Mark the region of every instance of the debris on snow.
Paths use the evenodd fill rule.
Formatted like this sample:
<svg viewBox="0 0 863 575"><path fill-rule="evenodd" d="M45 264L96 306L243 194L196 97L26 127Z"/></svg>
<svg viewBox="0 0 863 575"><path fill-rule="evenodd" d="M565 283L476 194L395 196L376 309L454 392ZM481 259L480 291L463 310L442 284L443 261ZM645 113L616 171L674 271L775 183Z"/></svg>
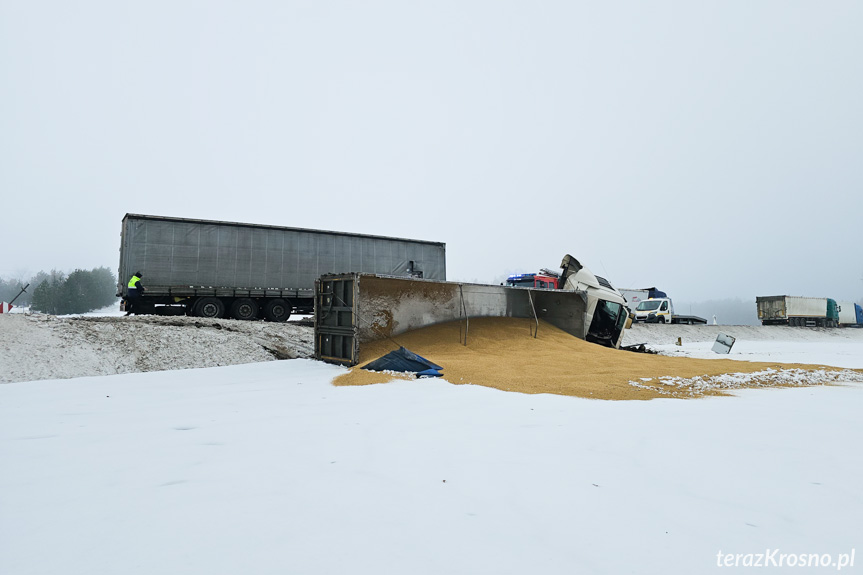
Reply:
<svg viewBox="0 0 863 575"><path fill-rule="evenodd" d="M759 387L791 387L823 385L851 382L863 382L863 373L853 370L826 370L822 369L810 370L792 368L790 369L770 369L749 373L730 373L721 375L686 378L667 376L628 382L634 387L655 391L661 394L678 397L683 396L697 396L729 390Z"/></svg>

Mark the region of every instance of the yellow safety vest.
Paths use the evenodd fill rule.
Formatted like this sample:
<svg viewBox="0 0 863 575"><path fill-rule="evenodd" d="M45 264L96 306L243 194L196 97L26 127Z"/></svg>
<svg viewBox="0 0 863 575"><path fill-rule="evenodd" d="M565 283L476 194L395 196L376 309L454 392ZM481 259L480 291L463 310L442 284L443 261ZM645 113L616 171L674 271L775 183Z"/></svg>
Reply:
<svg viewBox="0 0 863 575"><path fill-rule="evenodd" d="M128 288L136 288L136 284L141 280L141 278L137 276L132 276L132 277L128 283Z"/></svg>

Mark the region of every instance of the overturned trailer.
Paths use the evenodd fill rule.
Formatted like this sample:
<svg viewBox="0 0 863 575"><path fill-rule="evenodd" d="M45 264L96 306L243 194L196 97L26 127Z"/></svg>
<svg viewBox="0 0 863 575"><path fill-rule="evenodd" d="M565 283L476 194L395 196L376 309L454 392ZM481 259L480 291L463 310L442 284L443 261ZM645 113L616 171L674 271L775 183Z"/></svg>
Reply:
<svg viewBox="0 0 863 575"><path fill-rule="evenodd" d="M358 273L324 275L315 284L315 358L328 362L351 366L359 363L360 344L394 336L427 326L454 321L464 321L465 344L470 340L470 318L501 317L526 318L534 321L537 327L540 319L578 338L618 349L629 319L622 296L613 288L592 283L576 260L567 255L570 275L573 279L570 289L543 289L437 281ZM589 283L576 281L575 276Z"/></svg>

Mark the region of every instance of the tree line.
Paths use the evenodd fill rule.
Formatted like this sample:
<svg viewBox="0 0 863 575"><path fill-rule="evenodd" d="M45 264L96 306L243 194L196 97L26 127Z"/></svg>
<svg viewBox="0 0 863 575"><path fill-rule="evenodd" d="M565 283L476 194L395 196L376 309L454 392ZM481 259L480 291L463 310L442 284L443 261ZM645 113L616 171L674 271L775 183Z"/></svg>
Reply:
<svg viewBox="0 0 863 575"><path fill-rule="evenodd" d="M28 280L0 278L0 301L10 302L20 292L22 287L30 284L26 292L20 295L13 305L23 307L30 305L32 310L56 315L79 313L84 313L106 307L116 302L116 278L109 268L101 267L88 270L77 269L68 275L63 272L55 270L48 272L40 271Z"/></svg>

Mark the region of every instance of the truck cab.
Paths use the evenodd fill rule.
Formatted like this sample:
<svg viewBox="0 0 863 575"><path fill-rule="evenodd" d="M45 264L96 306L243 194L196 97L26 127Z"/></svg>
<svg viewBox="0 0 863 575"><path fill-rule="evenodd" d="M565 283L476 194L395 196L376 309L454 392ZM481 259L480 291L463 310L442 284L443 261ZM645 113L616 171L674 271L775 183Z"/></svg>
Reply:
<svg viewBox="0 0 863 575"><path fill-rule="evenodd" d="M573 257L567 254L561 264L562 273L558 274L551 270L543 268L540 273L529 273L512 275L508 277L506 284L512 287L524 287L557 290L579 291L585 294L587 308L584 316L585 340L614 348L619 348L623 338L624 330L630 328L632 321L624 296L607 280L594 274Z"/></svg>
<svg viewBox="0 0 863 575"><path fill-rule="evenodd" d="M568 253L561 263L562 272L560 276L561 289L580 291L586 293L587 309L585 316L586 333L584 338L590 342L619 349L623 336L624 330L631 326L630 314L626 306L626 300L618 290L606 279L594 274Z"/></svg>
<svg viewBox="0 0 863 575"><path fill-rule="evenodd" d="M635 309L635 321L649 323L664 323L668 324L672 323L674 312L673 304L670 298L650 298L640 302Z"/></svg>

